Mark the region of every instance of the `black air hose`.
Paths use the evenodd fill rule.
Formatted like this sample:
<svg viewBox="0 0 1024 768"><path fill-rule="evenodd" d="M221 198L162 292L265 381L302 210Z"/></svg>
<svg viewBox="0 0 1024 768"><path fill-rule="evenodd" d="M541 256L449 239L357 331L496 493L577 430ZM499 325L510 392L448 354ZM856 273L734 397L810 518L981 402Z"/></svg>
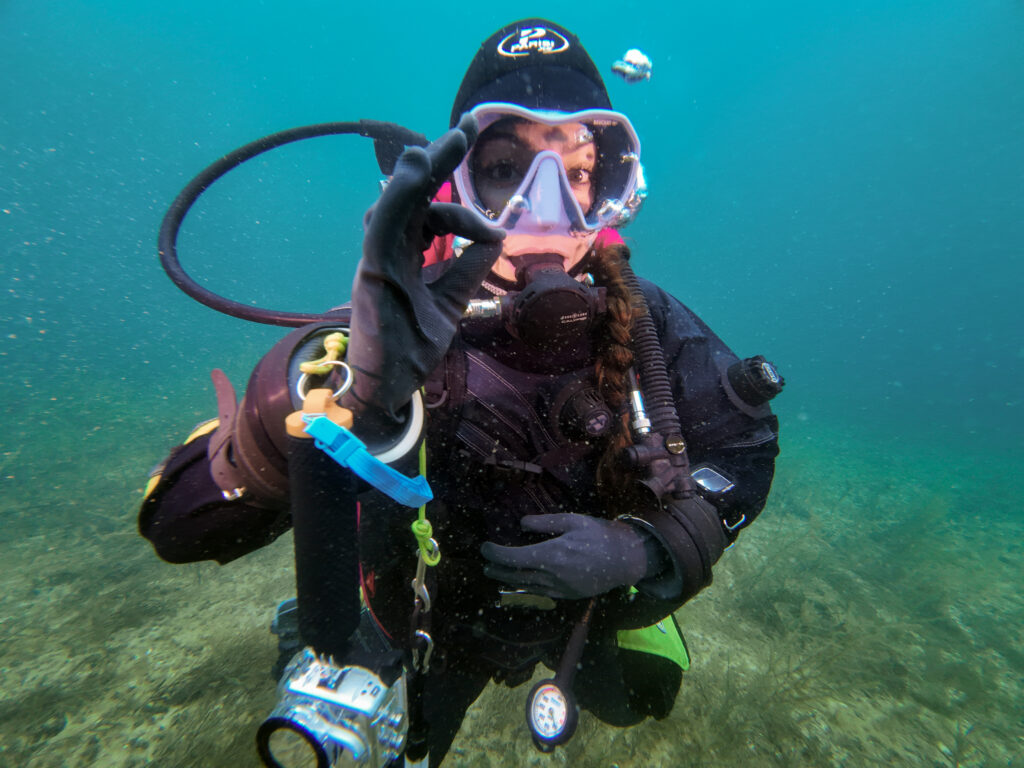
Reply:
<svg viewBox="0 0 1024 768"><path fill-rule="evenodd" d="M640 378L648 416L652 423L652 432L646 437L639 453L648 457L643 463L648 476L641 482L662 502L658 508L639 513L665 535L673 531L673 558L683 553L676 566L681 572L683 590L677 598L668 601L643 594L629 595L630 604L619 614L630 622L647 621L654 616L666 616L692 597L711 582L712 570L727 543L717 512L712 505L693 498L695 494L688 457L662 346L638 279L628 263L623 263L622 275L635 303L645 310L634 317L632 329L634 364ZM667 513L672 522L658 523L653 521Z"/></svg>
<svg viewBox="0 0 1024 768"><path fill-rule="evenodd" d="M689 477L689 465L684 441L661 344L637 277L628 262L623 262L622 275L635 300L643 305L645 311L634 317L632 335L634 356L642 386L647 412L652 422L653 430L663 438L664 446L675 459L672 463L685 469L685 475Z"/></svg>
<svg viewBox="0 0 1024 768"><path fill-rule="evenodd" d="M322 314L295 313L259 308L225 298L197 283L181 266L176 248L177 237L186 214L208 187L231 170L254 157L289 143L321 136L355 134L373 139L377 158L383 173L390 176L398 156L405 146L424 146L429 143L425 136L394 124L371 120L361 120L353 122L332 122L299 127L278 132L253 141L219 159L201 172L181 191L164 216L158 237L158 249L163 269L178 288L195 300L221 313L254 322L289 327L297 327L329 318Z"/></svg>

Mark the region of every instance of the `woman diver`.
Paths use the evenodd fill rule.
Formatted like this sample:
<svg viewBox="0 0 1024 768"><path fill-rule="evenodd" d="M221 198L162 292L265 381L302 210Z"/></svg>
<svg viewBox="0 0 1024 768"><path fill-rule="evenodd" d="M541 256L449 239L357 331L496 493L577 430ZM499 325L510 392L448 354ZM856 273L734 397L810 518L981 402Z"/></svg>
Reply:
<svg viewBox="0 0 1024 768"><path fill-rule="evenodd" d="M404 753L407 761L440 765L466 712L490 680L518 686L543 662L557 673L528 696L528 717L537 747L549 750L570 737L577 707L619 727L670 713L688 659L672 612L709 583L713 564L765 505L777 453L777 422L766 404L783 383L763 357L740 360L685 306L629 269L630 252L615 230L633 217L646 195L637 136L627 118L612 109L600 74L574 35L550 21L531 19L503 27L479 48L454 99L450 131L429 146L404 151L379 201L370 209L350 306L289 334L258 364L241 405L223 375L216 372L219 418L177 448L152 481L140 514L140 530L168 561L231 560L269 543L294 524L298 591L298 647L308 646L285 671L282 705L268 721L265 737L283 730L309 741L318 765L336 764L343 754L384 764ZM391 698L373 703L388 718L374 717L339 693L352 669L365 671ZM433 494L421 515L430 518L418 549L409 535L409 513ZM344 358L309 364L331 349L344 351ZM264 738L259 749L268 765L278 764ZM278 615L278 630L287 644L286 609ZM424 457L429 488L418 481ZM310 669L322 688L308 687ZM353 738L337 737L339 722Z"/></svg>

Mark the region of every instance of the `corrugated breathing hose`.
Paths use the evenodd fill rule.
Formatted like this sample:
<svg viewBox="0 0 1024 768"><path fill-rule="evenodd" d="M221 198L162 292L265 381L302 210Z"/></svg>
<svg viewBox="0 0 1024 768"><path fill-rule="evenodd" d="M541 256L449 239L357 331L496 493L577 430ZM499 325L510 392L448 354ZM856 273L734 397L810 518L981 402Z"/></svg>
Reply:
<svg viewBox="0 0 1024 768"><path fill-rule="evenodd" d="M692 493L687 452L675 403L662 347L637 277L628 262L623 262L622 276L633 296L634 301L641 303L645 310L634 317L632 333L635 363L641 383L648 415L652 423L653 431L660 439L660 445L655 447L666 449L669 463L680 470L674 490L684 496Z"/></svg>

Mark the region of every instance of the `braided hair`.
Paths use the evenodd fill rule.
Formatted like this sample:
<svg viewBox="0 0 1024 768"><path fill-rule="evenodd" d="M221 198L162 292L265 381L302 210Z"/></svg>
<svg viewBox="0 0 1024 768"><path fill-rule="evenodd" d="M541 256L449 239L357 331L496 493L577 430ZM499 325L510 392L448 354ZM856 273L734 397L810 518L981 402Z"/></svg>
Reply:
<svg viewBox="0 0 1024 768"><path fill-rule="evenodd" d="M622 472L618 458L623 450L632 443L626 411L629 386L627 374L634 361L631 339L633 320L644 308L643 303L631 292L622 275L623 266L630 257L629 247L622 243L614 243L593 249L587 254L586 269L592 274L597 285L605 287L607 308L604 322L597 335L597 359L595 365L599 393L612 410L621 415L598 463L596 480L598 488L611 501L625 493L630 484L628 474ZM613 511L616 505L611 503L608 510Z"/></svg>

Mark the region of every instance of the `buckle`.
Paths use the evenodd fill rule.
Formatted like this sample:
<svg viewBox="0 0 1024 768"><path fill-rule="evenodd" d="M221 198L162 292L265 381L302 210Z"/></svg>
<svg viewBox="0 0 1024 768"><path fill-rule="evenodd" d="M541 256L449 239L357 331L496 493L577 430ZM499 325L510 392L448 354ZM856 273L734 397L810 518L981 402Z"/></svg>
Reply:
<svg viewBox="0 0 1024 768"><path fill-rule="evenodd" d="M499 589L499 597L494 606L501 608L522 608L547 611L555 609L557 605L556 601L550 597L533 593L520 589L511 590Z"/></svg>

